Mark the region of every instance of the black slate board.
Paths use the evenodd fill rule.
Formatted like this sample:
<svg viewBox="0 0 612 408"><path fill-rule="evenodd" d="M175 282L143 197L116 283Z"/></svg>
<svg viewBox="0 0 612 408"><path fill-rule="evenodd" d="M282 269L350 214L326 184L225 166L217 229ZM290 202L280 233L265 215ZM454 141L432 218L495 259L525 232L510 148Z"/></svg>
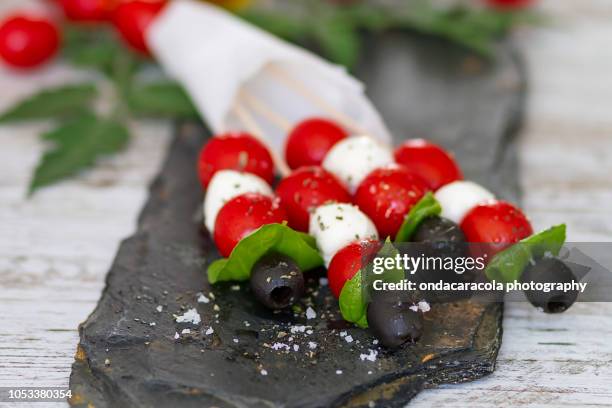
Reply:
<svg viewBox="0 0 612 408"><path fill-rule="evenodd" d="M271 314L256 304L244 283L238 291L226 284L211 289L202 273L206 264L218 257L210 238L201 229L200 207L202 196L195 172L196 153L205 139L205 132L199 125L180 125L163 169L151 188L150 197L140 217L136 234L123 242L107 278L107 284L97 308L80 328L80 340L71 377L72 405L100 407L304 407L367 406L371 400L383 406L402 406L422 389L440 384L473 380L493 371L501 339L502 304L478 305L466 301L435 306L427 315L425 336L417 345L392 352L376 348L369 332L347 326L340 318L337 304L325 288L320 289L316 272L308 281L309 293L301 308L312 305L318 317L308 321L302 313ZM519 120L525 82L515 59L507 49L500 50L496 65L488 65L445 43L426 38L392 34L377 41L358 72L369 83L371 95L383 111L398 140L417 136L430 137L454 148L468 176L483 182L509 199L518 197L516 157L512 136ZM203 322L194 326L176 325L173 315L194 307L198 310ZM277 351L267 347L277 342L300 346L298 351ZM215 292L216 299L207 304L195 301L199 292ZM376 361L361 361L360 354L368 354L370 348L379 351ZM311 325L312 335L306 332L290 333L290 326ZM354 339L350 344L338 334L344 329ZM183 328L190 328L192 333L173 338ZM210 336L204 333L211 325L215 331ZM307 343L316 342L318 347L312 351Z"/></svg>

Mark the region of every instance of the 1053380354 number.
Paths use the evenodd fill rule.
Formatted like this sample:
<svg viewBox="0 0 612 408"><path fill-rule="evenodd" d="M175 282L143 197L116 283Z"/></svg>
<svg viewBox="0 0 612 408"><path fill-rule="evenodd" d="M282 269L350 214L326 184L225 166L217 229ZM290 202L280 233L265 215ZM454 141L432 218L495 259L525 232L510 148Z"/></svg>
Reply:
<svg viewBox="0 0 612 408"><path fill-rule="evenodd" d="M64 401L72 396L71 390L61 387L0 387L0 402L34 401L41 402L47 402Z"/></svg>

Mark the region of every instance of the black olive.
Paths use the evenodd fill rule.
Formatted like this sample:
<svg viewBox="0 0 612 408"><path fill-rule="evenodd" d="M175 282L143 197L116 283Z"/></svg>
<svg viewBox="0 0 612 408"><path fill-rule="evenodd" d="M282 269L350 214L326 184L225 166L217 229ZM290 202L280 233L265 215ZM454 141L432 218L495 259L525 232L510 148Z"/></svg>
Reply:
<svg viewBox="0 0 612 408"><path fill-rule="evenodd" d="M438 242L442 241L447 242L465 242L465 237L459 225L448 219L434 216L435 217L429 217L422 221L415 232L413 237L413 241L418 242Z"/></svg>
<svg viewBox="0 0 612 408"><path fill-rule="evenodd" d="M527 267L523 273L521 279L523 283L531 282L540 283L570 283L573 281L578 281L570 268L561 260L557 258L542 258ZM561 313L568 309L576 300L578 296L578 290L565 292L556 290L551 290L550 292L538 291L524 291L527 298L534 306L542 309L547 313Z"/></svg>
<svg viewBox="0 0 612 408"><path fill-rule="evenodd" d="M396 300L392 298L377 297L368 305L367 312L368 325L373 334L377 337L384 346L391 348L396 348L407 342L415 342L421 337L423 329L423 317L421 312L410 309L413 303Z"/></svg>
<svg viewBox="0 0 612 408"><path fill-rule="evenodd" d="M457 259L467 257L469 253L465 236L459 225L445 218L435 216L427 218L420 223L412 239L409 249L413 256L424 256L431 259L438 258L444 259L449 258ZM416 283L435 283L440 281L451 283L472 282L477 276L475 269L462 271L462 273L443 268L439 269L429 269L418 270L412 278ZM469 296L469 293L463 292L441 291L428 291L423 294L433 302L445 302L452 301Z"/></svg>
<svg viewBox="0 0 612 408"><path fill-rule="evenodd" d="M255 296L262 304L271 309L282 309L292 305L304 294L304 277L302 272L294 260L286 256L275 253L270 253L259 259L253 267L250 282L251 288Z"/></svg>

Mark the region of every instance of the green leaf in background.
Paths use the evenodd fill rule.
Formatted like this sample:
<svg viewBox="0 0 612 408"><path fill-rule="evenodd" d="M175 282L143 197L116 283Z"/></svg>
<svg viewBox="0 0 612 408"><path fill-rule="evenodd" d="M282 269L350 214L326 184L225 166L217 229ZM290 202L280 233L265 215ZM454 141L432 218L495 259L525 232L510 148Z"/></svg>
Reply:
<svg viewBox="0 0 612 408"><path fill-rule="evenodd" d="M326 23L317 26L314 35L318 42L324 54L333 62L338 63L347 67L352 67L357 63L361 50L361 40L354 22L349 19L337 17L329 19Z"/></svg>
<svg viewBox="0 0 612 408"><path fill-rule="evenodd" d="M369 299L366 298L365 288L373 284L374 280L381 280L385 282L399 282L404 278L405 274L403 269L387 269L381 274L375 274L373 271L373 263L363 266L343 287L339 298L339 304L342 316L345 320L353 323L362 328L368 328L367 317L367 307ZM377 254L375 258L395 258L399 253L397 249L388 239ZM362 286L364 280L367 280L366 286ZM363 270L366 274L365 279L363 276Z"/></svg>
<svg viewBox="0 0 612 408"><path fill-rule="evenodd" d="M513 245L496 255L487 266L485 273L489 280L495 280L499 282L509 283L520 280L522 274L527 265L535 259L541 258L548 254L554 256L558 255L566 239L566 225L562 224L531 236Z"/></svg>
<svg viewBox="0 0 612 408"><path fill-rule="evenodd" d="M45 140L53 143L53 147L45 153L36 169L29 188L30 194L38 188L52 184L92 166L99 157L120 151L126 146L129 138L128 130L122 124L110 119L101 119L90 113L87 113L62 125L42 136Z"/></svg>
<svg viewBox="0 0 612 408"><path fill-rule="evenodd" d="M272 34L289 41L296 42L301 42L306 39L312 29L308 27L309 22L304 19L295 18L286 14L249 8L239 13L240 17L253 24L264 29Z"/></svg>
<svg viewBox="0 0 612 408"><path fill-rule="evenodd" d="M223 281L244 281L249 279L254 264L267 253L273 251L289 257L295 261L302 271L307 271L323 265L323 260L316 248L314 240L311 236L294 230L284 224L268 224L260 228L240 241L227 259L221 259L212 263L207 270L208 279L211 284Z"/></svg>
<svg viewBox="0 0 612 408"><path fill-rule="evenodd" d="M27 98L5 112L0 117L0 122L23 121L28 120L51 119L78 115L83 113L91 104L94 99L97 95L97 91L94 85L89 83L69 85L42 91Z"/></svg>
<svg viewBox="0 0 612 408"><path fill-rule="evenodd" d="M199 115L190 98L179 84L168 81L133 86L128 93L128 105L133 114L140 116L171 118L197 118Z"/></svg>
<svg viewBox="0 0 612 408"><path fill-rule="evenodd" d="M428 192L410 211L404 220L395 238L395 242L409 242L421 222L427 218L440 215L442 211L442 208L431 192Z"/></svg>

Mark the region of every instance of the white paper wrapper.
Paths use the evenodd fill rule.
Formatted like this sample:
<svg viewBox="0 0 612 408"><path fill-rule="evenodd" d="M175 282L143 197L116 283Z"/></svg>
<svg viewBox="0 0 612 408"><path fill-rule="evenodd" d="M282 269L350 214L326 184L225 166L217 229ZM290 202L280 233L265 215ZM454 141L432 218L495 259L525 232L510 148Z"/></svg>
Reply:
<svg viewBox="0 0 612 408"><path fill-rule="evenodd" d="M364 88L362 84L347 74L343 68L331 64L313 54L279 39L241 20L220 8L195 0L174 0L156 20L148 31L148 43L153 53L167 72L184 86L208 124L215 133L231 130L250 130L236 114L235 107L237 103L249 108L269 145L281 153L287 132L257 111L245 101L245 93L260 101L292 125L307 117L320 116L336 119L325 106L315 102L294 86L288 86L281 78L290 78L293 85L298 84L310 94L316 96L358 125L348 130L357 133L363 131L385 143L391 143L390 135L379 114L364 94Z"/></svg>

